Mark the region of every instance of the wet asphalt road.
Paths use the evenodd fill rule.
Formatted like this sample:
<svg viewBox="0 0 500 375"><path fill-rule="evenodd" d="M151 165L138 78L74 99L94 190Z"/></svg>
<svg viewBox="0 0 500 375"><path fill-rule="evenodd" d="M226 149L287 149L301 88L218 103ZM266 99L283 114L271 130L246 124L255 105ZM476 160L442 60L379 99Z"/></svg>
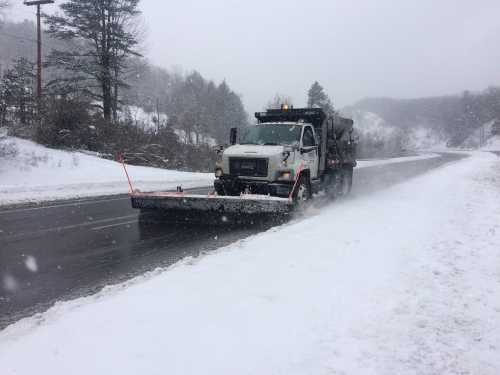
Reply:
<svg viewBox="0 0 500 375"><path fill-rule="evenodd" d="M107 285L122 282L156 268L170 265L187 256L197 256L270 228L273 224L268 222L232 227L176 225L165 223L143 225L139 223L137 211L131 208L128 196L114 196L90 199L60 202L39 206L0 209L0 329L24 317L46 310L57 301L71 299L95 293ZM464 157L458 154L444 154L438 158L366 168L356 169L351 199L374 192ZM195 189L195 193L207 193L210 188Z"/></svg>

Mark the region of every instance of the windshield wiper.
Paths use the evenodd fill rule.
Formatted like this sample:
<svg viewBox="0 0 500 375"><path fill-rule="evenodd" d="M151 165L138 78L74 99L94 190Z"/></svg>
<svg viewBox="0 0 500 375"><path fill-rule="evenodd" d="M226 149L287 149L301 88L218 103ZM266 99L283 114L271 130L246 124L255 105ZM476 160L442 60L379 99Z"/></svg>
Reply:
<svg viewBox="0 0 500 375"><path fill-rule="evenodd" d="M264 146L269 145L270 146L271 145L276 146L279 144L277 143L267 142L269 143L264 143Z"/></svg>

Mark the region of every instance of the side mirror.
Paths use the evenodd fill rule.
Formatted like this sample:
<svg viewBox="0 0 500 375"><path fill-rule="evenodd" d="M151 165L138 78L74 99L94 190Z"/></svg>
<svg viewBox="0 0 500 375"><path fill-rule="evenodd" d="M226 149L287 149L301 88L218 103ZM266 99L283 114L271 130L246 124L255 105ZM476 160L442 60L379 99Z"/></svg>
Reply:
<svg viewBox="0 0 500 375"><path fill-rule="evenodd" d="M230 131L230 145L235 145L237 142L237 132L238 132L237 128L231 128Z"/></svg>
<svg viewBox="0 0 500 375"><path fill-rule="evenodd" d="M215 153L219 155L220 154L224 151L224 146L220 145L217 145L212 148Z"/></svg>

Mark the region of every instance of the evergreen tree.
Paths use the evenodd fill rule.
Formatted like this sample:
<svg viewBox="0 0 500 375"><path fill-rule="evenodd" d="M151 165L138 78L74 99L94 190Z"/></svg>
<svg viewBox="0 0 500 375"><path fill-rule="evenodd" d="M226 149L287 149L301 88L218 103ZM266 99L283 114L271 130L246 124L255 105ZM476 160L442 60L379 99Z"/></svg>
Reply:
<svg viewBox="0 0 500 375"><path fill-rule="evenodd" d="M35 99L34 92L35 72L33 63L24 58L15 61L13 67L6 71L0 83L0 120L3 126L6 122L6 119L9 111L11 113L15 121L23 125L30 125L34 119Z"/></svg>
<svg viewBox="0 0 500 375"><path fill-rule="evenodd" d="M322 108L326 113L330 115L334 114L334 109L331 101L329 97L325 92L323 88L316 80L312 85L308 92L307 106L312 108L313 107Z"/></svg>
<svg viewBox="0 0 500 375"><path fill-rule="evenodd" d="M53 51L49 57L49 64L67 70L70 74L69 80L92 98L102 103L103 116L106 122L110 122L113 114L116 118L118 95L118 88L126 85L121 78L128 58L138 54L135 49L138 45L135 29L131 27L131 21L139 14L138 7L139 0L68 0L59 6L64 14L46 16L46 22L49 28L48 33L56 38L72 42L70 49Z"/></svg>

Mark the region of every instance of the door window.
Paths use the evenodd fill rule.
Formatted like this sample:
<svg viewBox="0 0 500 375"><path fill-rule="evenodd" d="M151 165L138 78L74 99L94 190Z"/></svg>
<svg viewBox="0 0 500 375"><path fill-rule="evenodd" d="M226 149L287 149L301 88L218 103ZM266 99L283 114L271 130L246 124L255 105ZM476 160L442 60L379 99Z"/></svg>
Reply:
<svg viewBox="0 0 500 375"><path fill-rule="evenodd" d="M311 127L306 127L304 131L303 138L303 146L306 147L316 146L315 137L314 139L314 134Z"/></svg>

